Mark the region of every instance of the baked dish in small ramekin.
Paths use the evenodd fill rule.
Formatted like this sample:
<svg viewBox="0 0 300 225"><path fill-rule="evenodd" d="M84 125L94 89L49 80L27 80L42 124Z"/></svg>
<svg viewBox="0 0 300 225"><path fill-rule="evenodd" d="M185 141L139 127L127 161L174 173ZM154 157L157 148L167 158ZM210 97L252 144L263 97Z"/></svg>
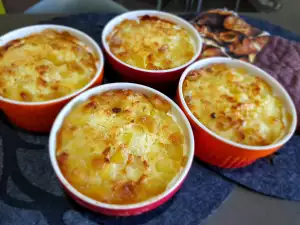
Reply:
<svg viewBox="0 0 300 225"><path fill-rule="evenodd" d="M79 203L97 212L112 215L135 215L151 210L169 199L180 187L191 166L194 152L194 141L191 127L186 117L177 105L167 97L154 89L137 84L123 83L117 83L99 86L80 95L71 101L59 114L53 126L50 136L49 144L50 158L57 177L70 195Z"/></svg>
<svg viewBox="0 0 300 225"><path fill-rule="evenodd" d="M177 99L181 107L191 122L194 132L196 148L194 153L202 160L216 166L228 168L236 168L245 166L250 164L259 158L264 157L276 151L286 143L291 137L295 131L297 118L295 107L290 97L286 91L278 82L265 72L253 65L234 59L216 57L198 61L186 69L179 82Z"/></svg>
<svg viewBox="0 0 300 225"><path fill-rule="evenodd" d="M186 67L199 58L202 48L202 40L198 32L193 26L183 19L172 14L158 11L148 10L142 10L138 11L133 11L119 15L111 20L105 27L102 34L102 43L108 59L112 66L120 75L123 80L133 82L149 85L162 90L176 86L180 76Z"/></svg>
<svg viewBox="0 0 300 225"><path fill-rule="evenodd" d="M18 29L2 36L0 42L0 107L12 122L25 129L35 131L49 131L55 117L64 104L81 92L93 86L101 83L103 78L103 55L98 45L87 35L80 31L68 27L53 25L37 25Z"/></svg>

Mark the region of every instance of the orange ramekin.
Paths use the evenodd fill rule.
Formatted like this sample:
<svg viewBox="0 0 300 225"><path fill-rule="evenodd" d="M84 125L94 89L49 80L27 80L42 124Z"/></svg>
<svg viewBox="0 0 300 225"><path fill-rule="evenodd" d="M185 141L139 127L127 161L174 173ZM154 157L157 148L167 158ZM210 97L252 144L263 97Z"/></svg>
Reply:
<svg viewBox="0 0 300 225"><path fill-rule="evenodd" d="M183 71L192 63L199 58L202 50L203 41L198 31L187 21L175 15L168 13L159 11L151 10L139 10L135 11L131 11L120 15L110 20L104 28L102 34L102 44L108 60L114 69L119 73L121 80L127 82L131 82L138 83L153 87L157 89L165 92L174 89L174 94L177 87L178 81ZM169 21L185 29L190 35L194 43L195 48L195 52L193 58L189 61L183 65L171 69L161 70L152 70L144 69L132 66L122 61L115 56L110 50L109 45L106 40L108 36L113 30L115 26L119 24L123 21L127 19L136 20L140 17L146 15Z"/></svg>
<svg viewBox="0 0 300 225"><path fill-rule="evenodd" d="M239 60L219 57L210 58L201 60L191 65L185 70L180 79L177 92L177 102L188 118L193 128L195 140L195 155L200 159L209 164L224 168L238 168L246 166L252 163L258 159L264 157L273 153L282 147L292 136L295 131L297 122L297 116L294 104L287 92L276 80L264 71L253 65ZM210 130L197 119L189 109L184 99L182 89L184 80L190 71L208 66L217 63L223 63L231 67L245 68L249 73L261 78L271 86L275 94L280 97L289 113L292 115L292 121L289 129L286 135L279 141L273 144L266 146L251 146L240 144L224 138Z"/></svg>
<svg viewBox="0 0 300 225"><path fill-rule="evenodd" d="M112 83L99 86L91 89L81 94L68 103L61 111L57 117L51 130L49 140L49 152L51 163L56 175L66 192L79 204L93 211L108 215L119 216L123 216L138 215L158 207L167 201L179 190L187 176L192 164L194 156L194 139L192 129L188 120L182 111L175 102L165 95L158 91L149 87L132 83ZM171 110L170 112L182 130L186 141L186 149L187 163L172 181L170 182L165 191L158 195L144 201L136 203L123 205L117 204L113 204L97 201L81 193L70 184L64 176L59 167L56 157L56 151L57 135L66 117L78 103L85 101L91 97L108 91L119 90L125 90L123 89L136 91L144 94L148 96L157 95L166 101L171 105Z"/></svg>
<svg viewBox="0 0 300 225"><path fill-rule="evenodd" d="M104 59L102 51L96 42L86 34L78 30L68 27L56 25L34 25L15 30L2 36L0 40L0 47L13 40L25 37L35 33L41 32L46 29L52 29L61 32L66 31L77 38L88 48L92 51L97 59L97 70L93 79L89 83L79 90L68 95L57 99L41 102L25 102L7 99L0 96L0 107L12 123L26 130L40 132L46 132L50 131L52 125L57 115L64 105L69 102L72 98L91 87L101 84L103 80L103 75Z"/></svg>

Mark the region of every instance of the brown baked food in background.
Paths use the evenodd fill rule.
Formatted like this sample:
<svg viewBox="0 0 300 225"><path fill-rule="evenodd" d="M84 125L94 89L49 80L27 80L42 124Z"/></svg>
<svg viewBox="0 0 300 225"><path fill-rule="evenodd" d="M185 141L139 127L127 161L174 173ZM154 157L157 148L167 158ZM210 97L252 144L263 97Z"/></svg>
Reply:
<svg viewBox="0 0 300 225"><path fill-rule="evenodd" d="M203 38L207 48L203 50L204 58L211 56L224 56L241 59L247 62L253 63L257 54L260 52L267 43L269 39L269 34L250 25L244 20L238 16L235 12L217 9L216 10L212 10L202 13L194 19L191 22L199 32ZM219 49L217 54L217 48Z"/></svg>

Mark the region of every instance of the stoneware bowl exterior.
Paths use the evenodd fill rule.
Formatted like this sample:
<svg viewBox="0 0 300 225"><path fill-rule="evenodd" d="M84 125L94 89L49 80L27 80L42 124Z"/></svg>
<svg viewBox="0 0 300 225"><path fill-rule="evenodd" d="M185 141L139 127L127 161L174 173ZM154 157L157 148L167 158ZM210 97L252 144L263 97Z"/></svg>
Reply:
<svg viewBox="0 0 300 225"><path fill-rule="evenodd" d="M51 163L58 178L63 187L72 198L81 205L93 211L108 215L121 216L137 215L153 209L161 205L169 199L178 191L187 175L192 163L194 154L194 139L192 129L188 120L179 107L169 98L160 92L148 87L142 85L130 83L113 83L99 86L89 90L81 94L68 103L59 114L55 121L50 134L49 145L49 151ZM69 183L64 177L59 168L56 158L56 136L65 118L76 104L84 101L95 95L114 90L122 90L124 89L128 89L150 95L156 94L168 101L171 105L171 113L175 118L184 133L187 146L187 155L188 159L186 165L174 180L172 181L164 192L148 200L138 203L126 205L120 205L103 203L92 199L82 194L69 184Z"/></svg>
<svg viewBox="0 0 300 225"><path fill-rule="evenodd" d="M92 51L97 59L97 70L93 79L85 86L81 89L66 96L53 100L42 102L24 102L7 99L0 96L0 107L12 123L22 128L30 131L43 132L49 132L56 116L65 104L78 94L94 86L101 84L103 79L103 74L104 58L101 49L95 41L86 34L78 30L68 27L56 25L35 25L15 30L4 35L0 39L0 47L11 41L17 39L41 32L46 29L53 29L59 31L66 31L76 37Z"/></svg>
<svg viewBox="0 0 300 225"><path fill-rule="evenodd" d="M137 11L133 11L122 14L116 17L109 21L103 30L102 37L102 44L108 60L114 69L119 73L122 80L137 83L143 84L154 87L160 90L166 90L173 87L177 88L177 83L182 73L186 67L199 58L202 48L202 39L199 34L197 30L187 21L179 17L172 14L159 11L149 10L141 10ZM113 29L117 25L126 19L136 19L145 15L154 16L177 24L188 31L192 38L195 44L195 54L193 58L188 62L182 66L171 69L165 70L148 70L135 67L125 63L112 54L106 39Z"/></svg>
<svg viewBox="0 0 300 225"><path fill-rule="evenodd" d="M287 92L277 81L264 71L253 65L239 60L219 57L215 57L213 58L203 59L189 66L184 72L179 82L176 99L179 105L188 118L193 128L195 140L195 155L200 159L209 164L225 168L238 168L246 166L252 163L258 159L269 155L281 148L292 136L295 131L297 120L296 110L293 102ZM288 132L285 137L276 143L266 146L250 146L239 144L221 137L204 126L192 113L185 102L182 90L184 80L190 71L208 66L217 63L224 63L232 67L245 68L251 73L261 78L265 81L272 87L275 94L283 101L286 108L291 114L293 118L292 123Z"/></svg>

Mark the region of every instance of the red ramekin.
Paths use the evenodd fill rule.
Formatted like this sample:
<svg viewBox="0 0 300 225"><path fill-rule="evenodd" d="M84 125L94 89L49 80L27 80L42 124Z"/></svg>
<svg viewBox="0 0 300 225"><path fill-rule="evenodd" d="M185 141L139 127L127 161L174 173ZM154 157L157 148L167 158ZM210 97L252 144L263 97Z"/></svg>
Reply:
<svg viewBox="0 0 300 225"><path fill-rule="evenodd" d="M193 160L194 152L194 139L192 129L188 120L179 107L169 98L160 92L148 87L142 85L130 83L113 83L99 86L89 90L81 94L68 103L59 114L55 121L50 134L49 143L49 151L51 163L58 178L63 187L72 198L81 205L93 211L108 215L121 216L137 215L155 208L161 205L169 199L179 190L190 169ZM164 192L148 200L138 203L125 205L109 204L97 201L84 195L75 189L65 178L59 168L56 158L56 138L57 134L60 129L65 117L72 111L72 109L77 103L82 102L88 99L92 96L100 94L107 91L118 90L122 90L127 89L140 92L150 96L156 94L171 104L171 113L181 128L185 136L187 155L188 159L186 165L172 181Z"/></svg>
<svg viewBox="0 0 300 225"><path fill-rule="evenodd" d="M20 127L26 130L41 132L49 132L56 116L65 104L78 94L94 86L101 84L103 79L104 58L101 50L97 43L90 37L86 34L78 30L69 27L56 25L35 25L18 29L1 36L0 41L0 46L2 46L13 40L26 37L36 33L42 32L43 30L52 29L61 32L65 31L77 38L90 50L92 51L97 60L97 70L93 79L86 85L82 88L66 96L53 100L41 102L25 102L8 99L0 96L0 109L4 112L11 122Z"/></svg>
<svg viewBox="0 0 300 225"><path fill-rule="evenodd" d="M149 10L140 10L138 11L133 11L122 14L116 17L109 21L103 30L102 37L102 43L108 60L112 66L120 75L121 79L125 81L143 84L150 86L163 91L172 88L176 89L178 81L182 73L186 67L199 58L201 53L202 47L202 39L197 30L187 21L177 16L172 14L159 11ZM162 70L148 70L135 67L125 63L119 59L111 52L108 44L106 39L113 30L115 26L122 22L123 20L128 19L134 20L146 15L154 16L171 22L177 24L181 27L187 30L194 42L195 46L195 53L192 59L188 62L181 66L172 69Z"/></svg>
<svg viewBox="0 0 300 225"><path fill-rule="evenodd" d="M276 80L264 71L253 65L239 60L221 57L210 58L201 60L193 64L186 69L180 79L177 94L177 102L188 118L193 128L195 140L195 155L200 159L207 163L220 167L227 168L238 168L246 166L252 163L258 159L264 157L273 153L282 147L292 136L295 131L297 122L297 116L294 104L287 92ZM273 144L265 146L251 146L240 144L224 138L210 130L195 117L188 107L184 99L182 89L184 80L189 73L194 70L203 68L216 63L222 63L232 67L243 68L250 72L249 73L261 78L271 86L274 92L284 103L287 110L292 116L292 121L289 129L286 135L279 141Z"/></svg>

